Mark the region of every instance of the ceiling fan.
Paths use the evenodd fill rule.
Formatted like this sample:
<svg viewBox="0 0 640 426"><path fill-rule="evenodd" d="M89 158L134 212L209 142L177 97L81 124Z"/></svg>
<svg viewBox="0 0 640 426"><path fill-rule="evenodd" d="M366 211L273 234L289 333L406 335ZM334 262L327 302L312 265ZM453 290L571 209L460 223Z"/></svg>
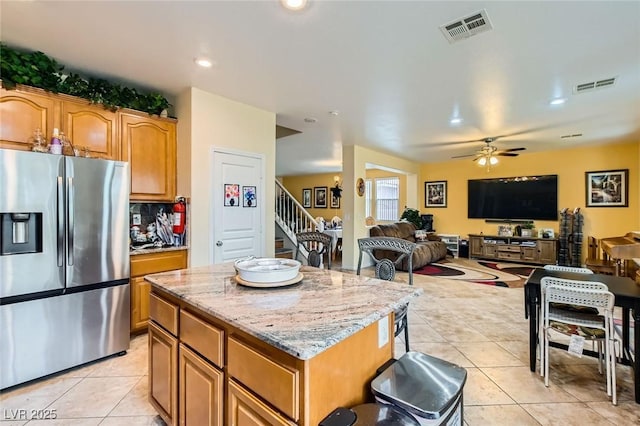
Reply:
<svg viewBox="0 0 640 426"><path fill-rule="evenodd" d="M522 151L527 149L523 147L517 148L512 148L504 150L500 150L491 143L500 137L491 137L480 140L486 144L475 153L471 154L456 156L451 158L455 158L475 157L473 161L477 161L479 166L487 166L487 170L489 170L490 166L498 163L498 156L514 157L519 155L516 151Z"/></svg>

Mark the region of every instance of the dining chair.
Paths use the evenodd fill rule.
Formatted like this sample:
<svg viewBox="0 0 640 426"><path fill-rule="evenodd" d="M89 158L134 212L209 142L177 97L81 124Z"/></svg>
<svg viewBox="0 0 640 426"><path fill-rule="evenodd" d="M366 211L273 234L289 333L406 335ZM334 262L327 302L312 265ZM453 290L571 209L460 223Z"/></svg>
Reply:
<svg viewBox="0 0 640 426"><path fill-rule="evenodd" d="M557 332L568 336L577 335L598 343L599 361L599 371L602 372L602 361L604 360L607 382L607 395L611 397L613 405L617 405L616 382L616 360L614 346L615 341L613 311L615 297L607 288L605 284L596 282L558 279L559 278L545 277L541 280L546 288L546 298L543 311L544 332L543 336L544 356L544 376L545 386L549 385L549 346L551 332ZM589 314L563 309L554 308L553 303L567 304L599 309L600 314Z"/></svg>
<svg viewBox="0 0 640 426"><path fill-rule="evenodd" d="M309 232L304 232L296 233L296 253L294 259L298 259L299 254L302 250L303 247L307 254L307 262L309 266L320 267L325 253L327 256L327 265L328 269L331 269L331 247L332 237L329 235L322 232L313 231Z"/></svg>
<svg viewBox="0 0 640 426"><path fill-rule="evenodd" d="M566 272L579 273L589 274L593 274L593 271L587 268L575 267L570 266L554 265L545 265L544 268L546 270Z"/></svg>
<svg viewBox="0 0 640 426"><path fill-rule="evenodd" d="M601 259L599 243L598 239L592 236L588 236L588 248L587 257L585 260L586 267L598 274L616 275L616 263L610 259L602 258Z"/></svg>
<svg viewBox="0 0 640 426"><path fill-rule="evenodd" d="M594 274L591 270L586 268L549 264L543 266L544 270L587 274ZM599 310L595 309L582 307L578 307L564 304L554 304L553 307L556 308L565 309L584 312L593 314L597 314ZM542 312L545 301L545 289L543 285L541 285L541 298L538 318L540 319L538 324L539 330L538 336L542 336L544 331L543 329ZM541 364L540 375L544 377L544 371L542 367L544 359L543 347L542 342L539 342Z"/></svg>
<svg viewBox="0 0 640 426"><path fill-rule="evenodd" d="M375 277L381 279L389 281L393 281L395 278L396 265L401 265L404 258L408 257L408 263L409 285L413 285L413 277L412 256L417 244L403 239L391 237L371 237L358 239L359 255L357 271L357 275L360 275L363 257L364 253L368 254L375 264ZM410 351L408 324L408 304L394 311L394 338L404 331L405 347L406 352ZM399 254L395 260L377 257L374 253L375 250L381 250L397 252Z"/></svg>

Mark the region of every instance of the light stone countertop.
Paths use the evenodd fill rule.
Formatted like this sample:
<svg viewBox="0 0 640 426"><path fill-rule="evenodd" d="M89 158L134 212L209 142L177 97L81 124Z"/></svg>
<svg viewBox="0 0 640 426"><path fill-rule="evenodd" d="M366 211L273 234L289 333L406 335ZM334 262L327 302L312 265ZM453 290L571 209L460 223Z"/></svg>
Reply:
<svg viewBox="0 0 640 426"><path fill-rule="evenodd" d="M170 251L187 250L188 250L188 246L170 246L168 247L158 248L136 249L130 250L130 256L134 256L136 255L154 253Z"/></svg>
<svg viewBox="0 0 640 426"><path fill-rule="evenodd" d="M304 278L300 283L285 287L267 289L246 287L236 283L233 262L149 275L144 277L155 287L165 291L277 348L305 361L311 358L406 304L413 298L421 294L423 290L409 285L305 266L301 268Z"/></svg>

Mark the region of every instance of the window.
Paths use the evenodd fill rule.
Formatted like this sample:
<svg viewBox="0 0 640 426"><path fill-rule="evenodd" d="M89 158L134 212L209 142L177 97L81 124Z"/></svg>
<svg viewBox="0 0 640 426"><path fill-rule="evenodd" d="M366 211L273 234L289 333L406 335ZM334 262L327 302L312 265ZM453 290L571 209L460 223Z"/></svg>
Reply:
<svg viewBox="0 0 640 426"><path fill-rule="evenodd" d="M379 178L375 179L376 189L376 220L381 221L394 221L398 220L399 186L399 178L395 177L389 178Z"/></svg>
<svg viewBox="0 0 640 426"><path fill-rule="evenodd" d="M369 178L365 182L365 218L370 216L374 216L372 214L372 182Z"/></svg>

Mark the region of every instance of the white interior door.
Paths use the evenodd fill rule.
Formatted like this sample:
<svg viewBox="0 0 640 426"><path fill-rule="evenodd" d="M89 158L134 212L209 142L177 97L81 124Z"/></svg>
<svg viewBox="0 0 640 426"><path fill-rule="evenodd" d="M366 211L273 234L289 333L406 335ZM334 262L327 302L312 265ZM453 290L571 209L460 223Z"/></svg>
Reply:
<svg viewBox="0 0 640 426"><path fill-rule="evenodd" d="M213 184L212 205L213 223L211 240L212 244L213 263L221 263L252 255L258 257L264 256L264 222L265 218L264 201L264 157L260 154L235 152L214 148L212 162ZM253 189L254 197L244 195Z"/></svg>

